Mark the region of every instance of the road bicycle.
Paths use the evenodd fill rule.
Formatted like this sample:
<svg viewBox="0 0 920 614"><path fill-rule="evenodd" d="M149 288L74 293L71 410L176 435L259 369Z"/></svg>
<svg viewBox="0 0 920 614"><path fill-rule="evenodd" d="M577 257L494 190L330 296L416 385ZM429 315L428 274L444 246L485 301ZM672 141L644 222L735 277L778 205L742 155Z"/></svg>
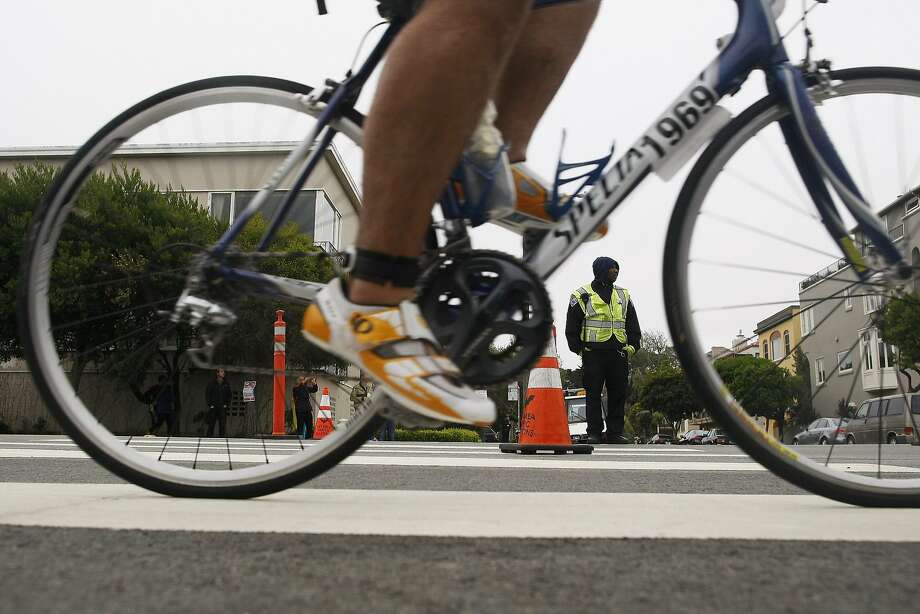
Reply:
<svg viewBox="0 0 920 614"><path fill-rule="evenodd" d="M737 0L738 20L734 33L720 40L718 57L700 71L633 145L612 162L612 153L583 165L560 163L548 209L558 221L552 228L523 232L523 259L472 247L470 229L484 221L476 203L465 202L461 173L447 183L432 220L418 300L435 333L473 386L508 380L533 363L547 343L553 317L544 282L650 174L669 180L697 155L680 192L668 227L663 270L667 317L676 352L701 402L747 454L777 475L819 495L860 505L911 506L920 504L920 482L906 446L878 446L877 459L857 464L849 446L832 458L833 444L815 458L768 435L756 420L755 391L775 384L757 380L733 397L709 350L714 339L764 318L764 310L799 303L797 280L828 263L848 272L845 283L830 273L818 277L827 292L797 306L838 312L855 298L877 301L847 353L838 353L832 376L851 374L846 403L864 392L857 381L871 370L852 354L880 360L869 341L883 302L910 289L917 266L907 260L910 180L919 165L907 166L912 125L904 122L920 99L920 71L880 67L833 70L829 61L811 61L812 35L806 27L808 53L800 66L791 63L776 23L784 2ZM244 337L249 307L303 309L323 285L297 269L327 276L347 269L347 255L309 249L274 249L305 187L313 186L330 158L361 147L363 117L355 108L356 99L399 31L411 17L412 3L384 0L377 7L386 19L382 35L359 67L317 89L286 80L256 76L226 76L187 83L156 94L118 115L81 147L58 174L32 224L24 256L19 298L20 327L29 365L42 396L68 434L95 459L119 476L152 490L176 496L253 497L296 485L329 469L367 441L385 413L409 420L378 393L320 442L176 438L151 443L119 432L112 415L130 411L140 376L182 355L201 368L219 365L244 373L274 373L265 356L241 366L239 355L222 365L223 347ZM241 142L259 142L285 153L281 165L251 164L261 186L212 245L173 232L140 257L118 251L92 256L102 225L128 205L104 191L104 178L141 182L119 156L143 153L151 144L196 142L221 151ZM188 197L194 190L169 177L169 163L162 163L159 177L147 179L159 195L156 211L198 207ZM764 73L768 95L734 116L721 103L738 93L754 69ZM120 396L74 386L77 365L123 390ZM870 205L869 199L906 208L900 238ZM787 330L783 357L809 346L831 315L812 322L803 342L791 343ZM76 278L70 266L75 258L89 258L96 268L91 279ZM813 399L827 389L828 356L820 367ZM87 322L96 336L80 342ZM305 371L329 359L315 356ZM284 443L294 454L274 453ZM847 169L859 170L859 183Z"/></svg>

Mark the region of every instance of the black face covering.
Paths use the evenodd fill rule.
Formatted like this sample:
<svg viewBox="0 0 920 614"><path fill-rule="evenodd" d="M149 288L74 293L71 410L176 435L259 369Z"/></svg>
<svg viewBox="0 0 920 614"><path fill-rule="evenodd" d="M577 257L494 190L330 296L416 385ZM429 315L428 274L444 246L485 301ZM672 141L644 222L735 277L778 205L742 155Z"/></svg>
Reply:
<svg viewBox="0 0 920 614"><path fill-rule="evenodd" d="M605 285L609 285L613 282L609 281L608 273L611 268L620 268L617 262L611 258L607 257L599 257L594 260L592 268L594 273L595 281Z"/></svg>

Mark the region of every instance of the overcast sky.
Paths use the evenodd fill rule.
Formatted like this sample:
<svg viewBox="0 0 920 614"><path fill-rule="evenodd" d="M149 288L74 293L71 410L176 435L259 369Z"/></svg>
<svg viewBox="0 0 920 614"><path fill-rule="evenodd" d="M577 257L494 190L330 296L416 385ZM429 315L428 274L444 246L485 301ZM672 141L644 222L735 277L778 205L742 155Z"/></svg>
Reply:
<svg viewBox="0 0 920 614"><path fill-rule="evenodd" d="M266 74L317 85L326 77L339 77L349 65L363 32L378 20L372 0L328 0L330 16L318 17L312 0L256 2L240 0L158 0L154 2L33 0L6 4L4 36L0 38L6 94L0 98L0 147L39 145L77 145L124 108L164 88L195 79L226 74ZM615 140L624 150L715 54L714 40L733 29L736 8L730 0L607 0L579 61L539 127L529 154L531 164L545 175L552 175L562 130L567 129L566 161L599 157ZM622 264L620 283L631 290L643 329L666 330L660 278L666 221L686 170L666 185L653 175L611 219L612 231L603 241L584 245L548 282L561 335L569 292L591 279L590 262L599 255L611 256ZM810 24L817 38L816 55L832 57L836 66L889 65L920 66L920 4L915 0L833 0L811 13ZM727 345L740 326L750 335L758 316L750 320L727 321L711 329L709 343ZM764 92L761 78L754 74L742 96L723 103L735 113ZM508 234L494 229L477 233L481 248L507 245ZM791 24L801 10L800 0L791 0L781 23ZM801 35L790 38L790 51L799 58ZM560 343L563 362L573 366L575 357Z"/></svg>

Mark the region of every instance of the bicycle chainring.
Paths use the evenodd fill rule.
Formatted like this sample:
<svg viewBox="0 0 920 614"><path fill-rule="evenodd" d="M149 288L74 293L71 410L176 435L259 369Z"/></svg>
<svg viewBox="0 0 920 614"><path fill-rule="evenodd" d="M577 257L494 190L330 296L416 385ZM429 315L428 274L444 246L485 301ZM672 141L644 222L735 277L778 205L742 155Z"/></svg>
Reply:
<svg viewBox="0 0 920 614"><path fill-rule="evenodd" d="M549 297L541 280L520 260L502 252L483 250L472 250L461 254L442 257L429 267L421 278L418 303L438 341L462 372L464 381L474 385L486 385L509 380L534 364L544 351L551 333L552 311Z"/></svg>

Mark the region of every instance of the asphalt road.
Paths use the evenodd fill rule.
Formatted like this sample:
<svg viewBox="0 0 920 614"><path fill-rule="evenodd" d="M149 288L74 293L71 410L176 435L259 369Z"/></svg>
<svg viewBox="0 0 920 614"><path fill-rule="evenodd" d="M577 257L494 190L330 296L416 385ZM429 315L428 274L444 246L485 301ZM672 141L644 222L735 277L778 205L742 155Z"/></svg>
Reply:
<svg viewBox="0 0 920 614"><path fill-rule="evenodd" d="M345 463L299 488L251 501L179 500L156 495L122 482L82 455L66 438L1 436L0 441L0 612L298 612L302 611L407 612L558 612L561 608L607 612L913 612L920 544L920 510L871 510L851 507L809 495L764 471L735 447L598 447L594 456L524 458L498 454L495 445L369 443ZM920 448L902 446L885 450L884 462L895 472L920 471ZM835 449L833 461L858 467L875 462L875 446L849 446ZM801 447L810 456L827 450Z"/></svg>

